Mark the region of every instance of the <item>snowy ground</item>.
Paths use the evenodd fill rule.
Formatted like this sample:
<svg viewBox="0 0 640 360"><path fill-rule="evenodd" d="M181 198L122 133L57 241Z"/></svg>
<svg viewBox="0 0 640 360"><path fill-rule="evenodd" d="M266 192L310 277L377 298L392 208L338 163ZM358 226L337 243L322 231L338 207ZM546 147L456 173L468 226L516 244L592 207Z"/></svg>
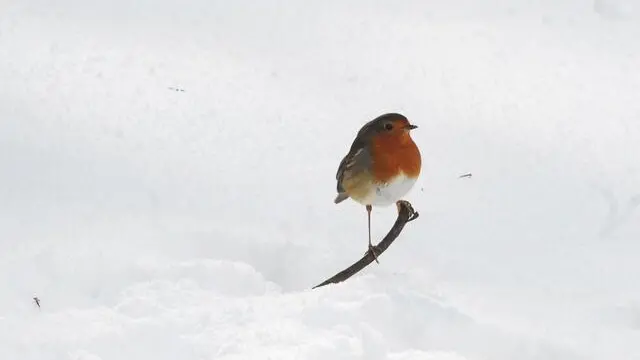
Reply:
<svg viewBox="0 0 640 360"><path fill-rule="evenodd" d="M3 1L0 17L0 351L5 360L217 359L566 360L579 359L640 360L640 30L640 3L636 0L393 1L143 1ZM420 127L413 135L423 152L424 170L416 187L407 197L421 213L380 260L347 283L311 291L311 287L359 257L366 248L366 212L354 202L333 205L335 169L361 124L388 110L402 112ZM373 212L373 232L379 239L395 220L394 208L378 208ZM40 310L30 301L35 293L43 302ZM472 172L472 179L457 179L457 175Z"/></svg>

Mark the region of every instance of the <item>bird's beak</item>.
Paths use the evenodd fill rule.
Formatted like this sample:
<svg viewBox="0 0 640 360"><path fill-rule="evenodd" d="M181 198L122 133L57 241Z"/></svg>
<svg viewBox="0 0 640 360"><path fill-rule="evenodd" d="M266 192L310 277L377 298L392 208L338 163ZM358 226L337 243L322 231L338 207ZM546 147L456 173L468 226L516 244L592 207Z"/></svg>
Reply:
<svg viewBox="0 0 640 360"><path fill-rule="evenodd" d="M406 126L407 131L408 130L412 130L418 128L418 126L416 125L410 124Z"/></svg>

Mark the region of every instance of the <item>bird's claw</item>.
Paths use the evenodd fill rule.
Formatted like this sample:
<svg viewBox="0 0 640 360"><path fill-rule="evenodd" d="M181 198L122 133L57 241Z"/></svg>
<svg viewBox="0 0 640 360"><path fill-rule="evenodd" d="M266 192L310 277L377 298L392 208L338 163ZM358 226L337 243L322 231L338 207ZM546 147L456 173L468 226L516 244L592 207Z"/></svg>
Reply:
<svg viewBox="0 0 640 360"><path fill-rule="evenodd" d="M379 264L378 257L377 259L378 254L376 248L376 247L371 244L369 244L369 248L368 249L365 253L365 255L371 254L373 257L375 261L375 262Z"/></svg>

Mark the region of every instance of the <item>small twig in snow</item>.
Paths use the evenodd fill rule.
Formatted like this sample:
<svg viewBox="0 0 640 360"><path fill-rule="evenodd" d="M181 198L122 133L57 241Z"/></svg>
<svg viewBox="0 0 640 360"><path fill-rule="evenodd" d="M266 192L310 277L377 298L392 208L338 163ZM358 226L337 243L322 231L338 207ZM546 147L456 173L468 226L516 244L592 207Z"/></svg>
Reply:
<svg viewBox="0 0 640 360"><path fill-rule="evenodd" d="M392 228L378 245L373 246L373 250L378 257L391 245L400 234L403 229L405 224L418 218L419 214L413 208L409 202L404 200L401 200L396 203L398 210L398 217ZM372 263L375 259L373 252L368 251L362 258L349 267L318 285L314 286L313 289L334 283L338 283L346 280L354 275L363 269L368 265Z"/></svg>

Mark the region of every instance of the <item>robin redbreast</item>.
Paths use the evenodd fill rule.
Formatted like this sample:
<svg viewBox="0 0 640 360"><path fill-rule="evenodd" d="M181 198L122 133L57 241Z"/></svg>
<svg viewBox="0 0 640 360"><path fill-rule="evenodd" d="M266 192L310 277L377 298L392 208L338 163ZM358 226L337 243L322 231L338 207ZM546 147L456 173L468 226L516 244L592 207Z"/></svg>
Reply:
<svg viewBox="0 0 640 360"><path fill-rule="evenodd" d="M410 123L406 117L397 113L389 113L380 116L364 125L357 134L348 153L341 161L336 176L338 194L334 201L337 205L349 197L366 207L368 219L368 252L372 253L377 263L377 256L371 242L371 214L372 206L387 206L396 202L406 195L416 182L421 170L421 155L419 150L410 135L410 131L418 127Z"/></svg>

